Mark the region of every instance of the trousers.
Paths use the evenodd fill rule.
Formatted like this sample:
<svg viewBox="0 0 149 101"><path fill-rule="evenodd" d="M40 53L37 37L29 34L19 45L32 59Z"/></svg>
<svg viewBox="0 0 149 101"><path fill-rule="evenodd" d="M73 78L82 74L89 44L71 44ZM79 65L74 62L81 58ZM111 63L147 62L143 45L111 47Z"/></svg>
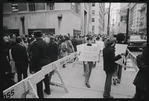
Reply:
<svg viewBox="0 0 149 101"><path fill-rule="evenodd" d="M112 78L113 73L107 73L106 71L106 77L104 89L104 92L103 96L108 96L109 98L111 90Z"/></svg>
<svg viewBox="0 0 149 101"><path fill-rule="evenodd" d="M37 94L39 98L44 98L43 89L43 81L45 85L45 90L48 91L50 91L49 81L49 77L48 74L44 76L46 77L35 85L37 85Z"/></svg>
<svg viewBox="0 0 149 101"><path fill-rule="evenodd" d="M17 74L18 82L22 80L22 76L23 74L23 79L25 79L28 75L27 76L28 63L23 63L15 62L15 65L17 70Z"/></svg>
<svg viewBox="0 0 149 101"><path fill-rule="evenodd" d="M93 62L89 62L86 64L84 64L84 68L85 76L85 83L89 83L89 79L92 71L93 66Z"/></svg>
<svg viewBox="0 0 149 101"><path fill-rule="evenodd" d="M133 98L135 99L139 99L137 98L142 99L146 99L147 98L146 93L147 95L147 91L143 90L138 87L136 87L136 92Z"/></svg>

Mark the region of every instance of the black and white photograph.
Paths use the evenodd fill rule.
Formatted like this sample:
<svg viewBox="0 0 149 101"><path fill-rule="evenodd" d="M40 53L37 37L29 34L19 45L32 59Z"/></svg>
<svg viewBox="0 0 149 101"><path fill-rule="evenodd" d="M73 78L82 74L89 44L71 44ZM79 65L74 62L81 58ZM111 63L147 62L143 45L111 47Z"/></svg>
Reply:
<svg viewBox="0 0 149 101"><path fill-rule="evenodd" d="M9 2L3 3L3 37L3 47L2 51L3 59L3 63L2 67L4 72L2 85L3 95L3 99L38 99L42 98L46 99L57 98L63 99L68 98L85 98L108 99L147 99L148 85L147 54L147 3L139 2L102 2L97 2Z"/></svg>

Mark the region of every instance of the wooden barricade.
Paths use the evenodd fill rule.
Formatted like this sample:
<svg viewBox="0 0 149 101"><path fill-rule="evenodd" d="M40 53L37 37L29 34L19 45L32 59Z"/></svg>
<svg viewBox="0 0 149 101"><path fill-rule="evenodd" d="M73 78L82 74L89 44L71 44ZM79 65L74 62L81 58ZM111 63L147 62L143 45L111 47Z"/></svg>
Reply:
<svg viewBox="0 0 149 101"><path fill-rule="evenodd" d="M67 93L68 93L68 91L66 87L62 77L59 71L58 67L59 67L64 64L70 61L75 58L77 53L74 53L70 54L70 55L56 61L45 66L43 66L41 70L30 76L25 79L24 79L16 84L3 91L3 98L26 98L27 94L32 95L33 98L38 98L37 92L36 91L34 87L36 87L36 84L42 80L44 79L45 75L50 73L50 72L54 70L55 72L56 73L57 73L60 79L61 83L61 84L56 83L52 82L49 83L52 84L53 84L60 87L64 88Z"/></svg>

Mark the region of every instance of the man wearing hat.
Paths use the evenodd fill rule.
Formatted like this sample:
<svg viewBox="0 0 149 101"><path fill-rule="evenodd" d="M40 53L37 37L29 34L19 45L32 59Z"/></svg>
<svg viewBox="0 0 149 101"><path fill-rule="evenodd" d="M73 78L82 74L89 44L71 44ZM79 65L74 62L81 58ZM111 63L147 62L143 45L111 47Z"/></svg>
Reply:
<svg viewBox="0 0 149 101"><path fill-rule="evenodd" d="M33 43L32 48L32 57L31 61L34 65L33 64L34 68L34 72L36 72L40 71L42 67L50 63L50 58L48 56L48 45L44 40L43 42L42 35L41 31L36 31L35 30L34 35L36 39L37 40ZM46 77L38 83L37 84L37 93L39 97L40 98L44 98L43 89L43 83L42 85L43 80L45 84L45 89L44 91L46 94L50 94L50 92L49 79L48 74L44 76Z"/></svg>

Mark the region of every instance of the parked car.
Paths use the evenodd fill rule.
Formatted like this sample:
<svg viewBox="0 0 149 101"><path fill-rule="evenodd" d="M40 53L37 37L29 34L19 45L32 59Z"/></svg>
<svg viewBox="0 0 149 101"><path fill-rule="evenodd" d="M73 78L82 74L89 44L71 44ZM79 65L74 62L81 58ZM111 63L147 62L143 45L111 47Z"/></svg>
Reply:
<svg viewBox="0 0 149 101"><path fill-rule="evenodd" d="M142 48L144 43L148 42L146 41L148 40L141 39L140 35L131 35L128 41L128 48Z"/></svg>

